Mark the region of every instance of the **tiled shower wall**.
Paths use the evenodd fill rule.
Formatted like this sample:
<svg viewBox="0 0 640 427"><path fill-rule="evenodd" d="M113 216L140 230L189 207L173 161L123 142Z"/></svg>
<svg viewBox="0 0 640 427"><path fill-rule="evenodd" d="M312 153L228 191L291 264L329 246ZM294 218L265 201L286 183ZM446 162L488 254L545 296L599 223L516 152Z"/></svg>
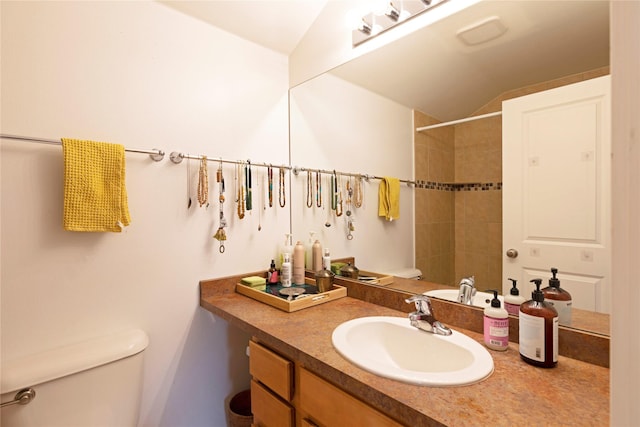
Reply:
<svg viewBox="0 0 640 427"><path fill-rule="evenodd" d="M502 136L501 117L499 116L415 133L416 204L416 267L422 271L425 280L455 286L462 277L474 275L478 289L501 289L506 278L502 277ZM609 74L609 67L599 69L506 92L496 98L472 114L473 116L501 110L502 101ZM415 127L427 126L441 121L414 110Z"/></svg>

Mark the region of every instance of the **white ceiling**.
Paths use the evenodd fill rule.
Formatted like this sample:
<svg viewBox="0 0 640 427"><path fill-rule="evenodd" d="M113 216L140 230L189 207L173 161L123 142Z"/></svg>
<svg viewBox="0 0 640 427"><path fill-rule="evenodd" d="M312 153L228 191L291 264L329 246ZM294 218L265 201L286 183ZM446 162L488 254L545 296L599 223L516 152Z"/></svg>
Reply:
<svg viewBox="0 0 640 427"><path fill-rule="evenodd" d="M533 0L503 1L490 0L477 3L457 13L337 68L332 73L409 107L414 108L445 121L466 117L504 92L530 85L602 67L609 64L609 1L584 0L556 1ZM501 37L474 46L467 46L455 36L459 30L491 17L498 17L508 30Z"/></svg>
<svg viewBox="0 0 640 427"><path fill-rule="evenodd" d="M337 75L412 108L416 108L442 120L451 120L467 116L504 91L609 65L609 2L604 0L486 0L379 49L349 62L331 71ZM163 4L251 41L287 55L291 53L326 4L328 0L228 0L196 1L158 0ZM474 46L466 46L456 36L457 30L496 15L508 31L496 39Z"/></svg>
<svg viewBox="0 0 640 427"><path fill-rule="evenodd" d="M284 54L290 54L311 25L325 5L327 0L157 0L174 9L213 25L238 36Z"/></svg>

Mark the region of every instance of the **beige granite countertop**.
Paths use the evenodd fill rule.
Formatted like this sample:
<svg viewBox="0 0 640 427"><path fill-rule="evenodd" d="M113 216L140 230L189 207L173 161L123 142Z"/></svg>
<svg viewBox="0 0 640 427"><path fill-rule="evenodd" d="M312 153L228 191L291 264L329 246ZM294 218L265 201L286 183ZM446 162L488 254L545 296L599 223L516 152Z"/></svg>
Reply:
<svg viewBox="0 0 640 427"><path fill-rule="evenodd" d="M338 354L332 346L331 337L333 329L343 322L360 317L378 315L405 317L406 313L351 297L347 297L292 313L288 313L233 292L231 278L201 282L201 306L255 337L278 352L337 385L406 425L419 426L452 425L458 426L489 425L495 426L556 425L609 425L609 369L561 356L556 368L544 369L531 366L520 360L517 344L511 342L506 352L491 351L495 367L491 376L477 384L454 387L436 387L416 386L377 376L355 366ZM453 326L458 330L481 342L483 335Z"/></svg>

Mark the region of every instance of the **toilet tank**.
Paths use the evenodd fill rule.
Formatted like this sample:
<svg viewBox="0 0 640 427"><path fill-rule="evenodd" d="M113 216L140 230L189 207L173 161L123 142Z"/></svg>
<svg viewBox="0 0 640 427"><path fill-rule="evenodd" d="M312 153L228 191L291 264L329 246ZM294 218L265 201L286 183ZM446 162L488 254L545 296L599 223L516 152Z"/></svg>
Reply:
<svg viewBox="0 0 640 427"><path fill-rule="evenodd" d="M26 405L12 405L1 407L1 426L6 427L76 427L133 427L137 425L142 388L143 352L149 343L146 333L140 330L130 330L125 332L89 340L8 361L2 361L1 403L12 401L18 391L28 388L35 390L35 398Z"/></svg>
<svg viewBox="0 0 640 427"><path fill-rule="evenodd" d="M406 267L408 268L404 268L387 272L386 274L403 278L409 279L418 280L422 278L422 273L419 269L411 267Z"/></svg>

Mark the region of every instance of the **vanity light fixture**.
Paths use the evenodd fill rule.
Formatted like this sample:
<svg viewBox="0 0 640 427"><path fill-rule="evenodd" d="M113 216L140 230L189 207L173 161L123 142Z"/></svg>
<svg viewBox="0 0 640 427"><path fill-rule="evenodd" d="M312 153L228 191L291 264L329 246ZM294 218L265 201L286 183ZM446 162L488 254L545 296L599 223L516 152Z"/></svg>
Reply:
<svg viewBox="0 0 640 427"><path fill-rule="evenodd" d="M385 12L384 13L385 16L396 22L399 20L400 16L400 11L396 8L392 2L389 2L389 3Z"/></svg>
<svg viewBox="0 0 640 427"><path fill-rule="evenodd" d="M367 35L371 35L372 31L372 26L367 22L366 22L364 17L363 17L357 29L361 32Z"/></svg>
<svg viewBox="0 0 640 427"><path fill-rule="evenodd" d="M352 31L352 43L354 47L384 32L405 21L414 17L447 0L382 0L382 3L378 0L379 6L376 10L361 18L357 25L357 28Z"/></svg>

